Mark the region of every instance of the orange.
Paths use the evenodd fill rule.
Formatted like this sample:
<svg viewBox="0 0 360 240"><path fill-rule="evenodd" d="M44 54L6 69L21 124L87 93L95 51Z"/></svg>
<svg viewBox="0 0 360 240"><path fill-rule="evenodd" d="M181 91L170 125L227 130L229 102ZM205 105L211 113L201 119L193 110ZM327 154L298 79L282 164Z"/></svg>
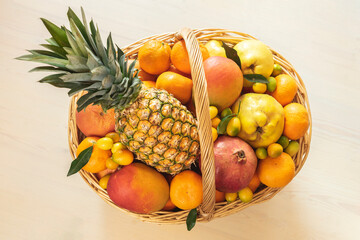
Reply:
<svg viewBox="0 0 360 240"><path fill-rule="evenodd" d="M77 156L84 150L91 146L93 146L93 151L90 158L88 162L82 169L89 172L93 173L97 173L102 171L106 169L106 161L110 156L111 158L111 151L109 150L103 150L96 146L96 141L100 138L96 137L87 137L80 143L77 149L76 156Z"/></svg>
<svg viewBox="0 0 360 240"><path fill-rule="evenodd" d="M175 209L176 207L172 202L170 198L169 199L166 204L166 205L161 209L165 211L169 211Z"/></svg>
<svg viewBox="0 0 360 240"><path fill-rule="evenodd" d="M139 77L141 81L153 81L155 82L157 77L158 76L154 75L148 73L142 69L141 68L139 61L136 60L135 67L135 68L139 70L139 72L138 77Z"/></svg>
<svg viewBox="0 0 360 240"><path fill-rule="evenodd" d="M173 72L179 74L183 76L191 79L191 74L187 74L182 72L176 68L175 67L174 65L170 65L170 69L169 67L168 71Z"/></svg>
<svg viewBox="0 0 360 240"><path fill-rule="evenodd" d="M162 42L158 40L150 40L143 45L139 50L138 54L138 58L141 68L146 72L153 75L157 75L162 73L169 69L170 65L170 58L171 50L170 46L166 43Z"/></svg>
<svg viewBox="0 0 360 240"><path fill-rule="evenodd" d="M260 180L258 176L257 172L255 172L249 184L248 185L248 186L251 190L253 193L256 191L260 184Z"/></svg>
<svg viewBox="0 0 360 240"><path fill-rule="evenodd" d="M145 86L151 88L155 88L156 86L156 82L154 81L142 81Z"/></svg>
<svg viewBox="0 0 360 240"><path fill-rule="evenodd" d="M284 135L290 139L295 140L299 139L304 136L309 126L309 115L305 107L302 105L298 103L290 103L284 107L285 118L284 131Z"/></svg>
<svg viewBox="0 0 360 240"><path fill-rule="evenodd" d="M183 40L174 44L174 45L171 51L171 61L174 66L179 70L184 73L189 74L191 74L191 70L190 65L188 53L185 44L184 40ZM199 45L202 55L203 61L210 57L209 53L205 46L200 43Z"/></svg>
<svg viewBox="0 0 360 240"><path fill-rule="evenodd" d="M189 210L197 207L201 204L203 196L202 185L202 179L200 175L190 170L185 170L175 176L171 182L170 187L170 198L174 205L181 209L185 210Z"/></svg>
<svg viewBox="0 0 360 240"><path fill-rule="evenodd" d="M274 97L282 106L284 106L290 103L294 98L296 94L297 90L297 86L296 82L294 78L288 75L284 74L281 74L275 77L276 81L276 88L274 92L270 93L270 95Z"/></svg>
<svg viewBox="0 0 360 240"><path fill-rule="evenodd" d="M290 155L283 152L279 157L275 158L268 157L262 160L260 160L258 168L258 175L261 182L262 183L269 187L277 188L279 187L283 187L291 181L295 175L295 165Z"/></svg>
<svg viewBox="0 0 360 240"><path fill-rule="evenodd" d="M215 201L216 203L220 202L224 202L225 200L225 193L223 192L219 192L221 191L216 190L215 195Z"/></svg>
<svg viewBox="0 0 360 240"><path fill-rule="evenodd" d="M170 93L174 95L174 97L178 99L182 104L186 104L191 99L192 89L193 84L192 80L181 75L173 72L168 71L161 74L157 79L156 84L156 88L161 89L163 89Z"/></svg>

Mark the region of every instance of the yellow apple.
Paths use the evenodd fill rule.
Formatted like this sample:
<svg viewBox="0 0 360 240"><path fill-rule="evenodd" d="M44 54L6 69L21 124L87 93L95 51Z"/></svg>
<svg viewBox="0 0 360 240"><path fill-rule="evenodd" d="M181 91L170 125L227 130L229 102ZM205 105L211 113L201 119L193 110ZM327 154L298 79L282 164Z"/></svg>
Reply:
<svg viewBox="0 0 360 240"><path fill-rule="evenodd" d="M221 42L217 40L209 40L205 45L205 46L209 53L210 57L215 56L219 56L226 57L225 49L222 46L222 42Z"/></svg>
<svg viewBox="0 0 360 240"><path fill-rule="evenodd" d="M284 111L282 106L272 96L265 94L248 93L241 96L233 105L233 112L237 113L240 100L240 110L238 115L241 123L241 130L238 135L242 139L249 143L253 148L265 147L277 141L283 133L284 125Z"/></svg>
<svg viewBox="0 0 360 240"><path fill-rule="evenodd" d="M246 74L260 74L267 78L270 77L273 70L274 63L273 56L269 48L265 44L258 40L244 40L235 45L234 48L236 50L241 61L241 65L244 76ZM254 84L244 79L244 87L250 87Z"/></svg>

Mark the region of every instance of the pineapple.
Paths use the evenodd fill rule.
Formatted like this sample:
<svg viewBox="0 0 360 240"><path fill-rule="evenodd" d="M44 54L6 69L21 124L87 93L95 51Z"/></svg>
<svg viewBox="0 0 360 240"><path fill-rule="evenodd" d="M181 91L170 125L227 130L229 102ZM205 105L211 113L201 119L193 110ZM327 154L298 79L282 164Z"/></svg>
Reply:
<svg viewBox="0 0 360 240"><path fill-rule="evenodd" d="M68 14L70 30L64 27L59 27L45 19L41 19L52 36L47 42L50 43L41 45L49 50L29 50L30 54L19 57L18 59L43 63L50 65L37 67L29 71L49 71L54 73L40 80L40 82L51 84L56 87L69 88L68 96L81 92L85 93L77 102L77 110L80 111L90 104L100 104L104 111L114 107L116 114L116 129L120 135L120 141L131 151L136 154L137 159L155 168L159 171L174 175L187 168L195 161L199 153L199 145L198 132L195 118L179 101L166 91L153 88L146 88L138 77L138 70L134 68L135 60L128 68L128 62L125 55L119 47L115 48L110 33L107 39L107 47L103 45L98 29L91 20L88 26L83 9L82 10L82 22L69 7Z"/></svg>

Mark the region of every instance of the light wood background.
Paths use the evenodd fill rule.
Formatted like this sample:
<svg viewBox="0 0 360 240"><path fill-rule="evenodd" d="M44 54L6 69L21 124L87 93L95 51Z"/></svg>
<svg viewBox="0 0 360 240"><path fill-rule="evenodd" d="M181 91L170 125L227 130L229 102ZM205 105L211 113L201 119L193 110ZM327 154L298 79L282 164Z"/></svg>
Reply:
<svg viewBox="0 0 360 240"><path fill-rule="evenodd" d="M360 56L360 4L359 0L337 1L320 0L284 1L273 0L223 1L204 0L198 1L183 0L179 1L162 0L150 1L116 1L0 0L0 152L1 156L0 175L0 239L8 240L29 239L238 239L359 239L360 233L360 126L360 86L359 82ZM37 64L14 60L14 58L25 53L25 49L34 49L49 36L39 18L44 17L58 24L67 24L66 12L69 5L78 12L81 5L85 8L88 18L93 17L105 36L111 29L114 41L121 47L149 35L177 30L182 27L201 28L205 27L226 28L251 34L274 48L291 62L303 78L308 91L313 117L313 133L310 154L304 168L284 190L268 202L254 206L236 214L206 223L199 223L191 232L187 232L185 225L160 225L142 222L107 205L85 184L79 175L65 177L71 161L67 141L67 115L69 100L65 90L36 82L43 74L26 72Z"/></svg>

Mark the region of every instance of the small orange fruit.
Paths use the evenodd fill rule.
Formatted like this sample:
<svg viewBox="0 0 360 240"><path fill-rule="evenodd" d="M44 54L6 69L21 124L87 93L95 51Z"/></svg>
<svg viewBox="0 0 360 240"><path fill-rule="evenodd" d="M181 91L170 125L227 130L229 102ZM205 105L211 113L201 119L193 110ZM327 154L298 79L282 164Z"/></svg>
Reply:
<svg viewBox="0 0 360 240"><path fill-rule="evenodd" d="M112 160L116 163L120 165L128 165L132 163L134 159L133 153L126 149L121 149L113 153L112 158Z"/></svg>
<svg viewBox="0 0 360 240"><path fill-rule="evenodd" d="M170 198L169 199L166 204L163 208L162 210L165 211L169 211L175 209L176 207L172 202Z"/></svg>
<svg viewBox="0 0 360 240"><path fill-rule="evenodd" d="M214 117L216 118L211 119L212 125L213 128L217 129L217 127L221 121L219 117Z"/></svg>
<svg viewBox="0 0 360 240"><path fill-rule="evenodd" d="M145 71L142 69L138 60L136 60L135 67L135 68L139 70L138 77L139 77L141 81L156 81L157 76L155 75L150 74Z"/></svg>
<svg viewBox="0 0 360 240"><path fill-rule="evenodd" d="M256 191L260 184L260 180L258 176L257 172L255 172L249 184L248 185L248 186L251 190L253 193Z"/></svg>
<svg viewBox="0 0 360 240"><path fill-rule="evenodd" d="M82 169L89 172L93 173L97 173L106 169L106 161L111 155L111 151L109 150L103 150L96 146L96 142L100 139L97 137L87 137L80 143L77 149L76 156L77 156L84 150L92 146L93 146L93 150L90 158L88 162Z"/></svg>
<svg viewBox="0 0 360 240"><path fill-rule="evenodd" d="M138 54L138 58L141 68L148 73L153 75L157 75L162 73L169 69L170 65L170 58L171 50L170 46L166 43L162 42L158 40L150 40L143 45L139 50Z"/></svg>
<svg viewBox="0 0 360 240"><path fill-rule="evenodd" d="M200 175L190 170L185 170L175 176L171 182L170 187L170 198L173 203L179 208L185 210L189 210L198 207L201 203L203 199L202 183L202 179Z"/></svg>
<svg viewBox="0 0 360 240"><path fill-rule="evenodd" d="M128 71L129 69L130 64L132 64L135 60L135 63L134 68L138 70L138 77L139 77L141 81L156 81L157 75L153 75L146 72L142 69L141 68L138 60L130 59L128 61ZM135 70L133 75L135 76L137 72Z"/></svg>
<svg viewBox="0 0 360 240"><path fill-rule="evenodd" d="M116 132L111 132L107 134L106 133L105 137L109 137L110 138L114 141L112 142L115 143L119 142L120 138L119 134Z"/></svg>
<svg viewBox="0 0 360 240"><path fill-rule="evenodd" d="M174 97L178 99L182 104L186 104L191 99L192 89L193 84L192 80L181 75L173 72L168 71L161 74L158 78L156 82L156 88L161 89L163 89L174 95Z"/></svg>
<svg viewBox="0 0 360 240"><path fill-rule="evenodd" d="M219 192L221 191L216 190L215 195L215 201L216 203L220 202L224 202L225 200L225 193L223 192Z"/></svg>
<svg viewBox="0 0 360 240"><path fill-rule="evenodd" d="M285 118L284 131L284 135L290 139L295 140L299 139L304 136L309 126L309 115L305 107L302 105L298 103L290 103L284 107Z"/></svg>
<svg viewBox="0 0 360 240"><path fill-rule="evenodd" d="M279 157L275 158L267 157L266 159L260 160L258 168L258 175L261 182L262 183L269 187L277 188L279 187L283 187L291 181L295 175L295 165L292 159L288 154L283 152Z"/></svg>
<svg viewBox="0 0 360 240"><path fill-rule="evenodd" d="M268 156L272 158L276 158L276 157L280 156L283 151L283 147L279 144L277 143L273 143L269 145L267 149Z"/></svg>
<svg viewBox="0 0 360 240"><path fill-rule="evenodd" d="M154 81L142 81L145 86L149 88L155 88L156 86L156 82Z"/></svg>
<svg viewBox="0 0 360 240"><path fill-rule="evenodd" d="M294 98L296 94L297 90L297 86L296 82L294 78L286 74L281 74L275 77L276 81L276 88L274 92L270 93L270 95L274 97L282 106L284 106L290 103Z"/></svg>
<svg viewBox="0 0 360 240"><path fill-rule="evenodd" d="M171 61L174 66L179 70L182 72L187 74L191 74L191 70L190 65L188 53L185 44L184 40L183 40L174 44L174 45L171 51ZM210 56L208 51L203 44L199 44L200 49L202 54L203 60L204 62Z"/></svg>
<svg viewBox="0 0 360 240"><path fill-rule="evenodd" d="M171 64L169 69L168 70L168 71L173 72L179 74L183 76L191 79L191 74L187 74L182 72L176 68L175 67L175 66Z"/></svg>

